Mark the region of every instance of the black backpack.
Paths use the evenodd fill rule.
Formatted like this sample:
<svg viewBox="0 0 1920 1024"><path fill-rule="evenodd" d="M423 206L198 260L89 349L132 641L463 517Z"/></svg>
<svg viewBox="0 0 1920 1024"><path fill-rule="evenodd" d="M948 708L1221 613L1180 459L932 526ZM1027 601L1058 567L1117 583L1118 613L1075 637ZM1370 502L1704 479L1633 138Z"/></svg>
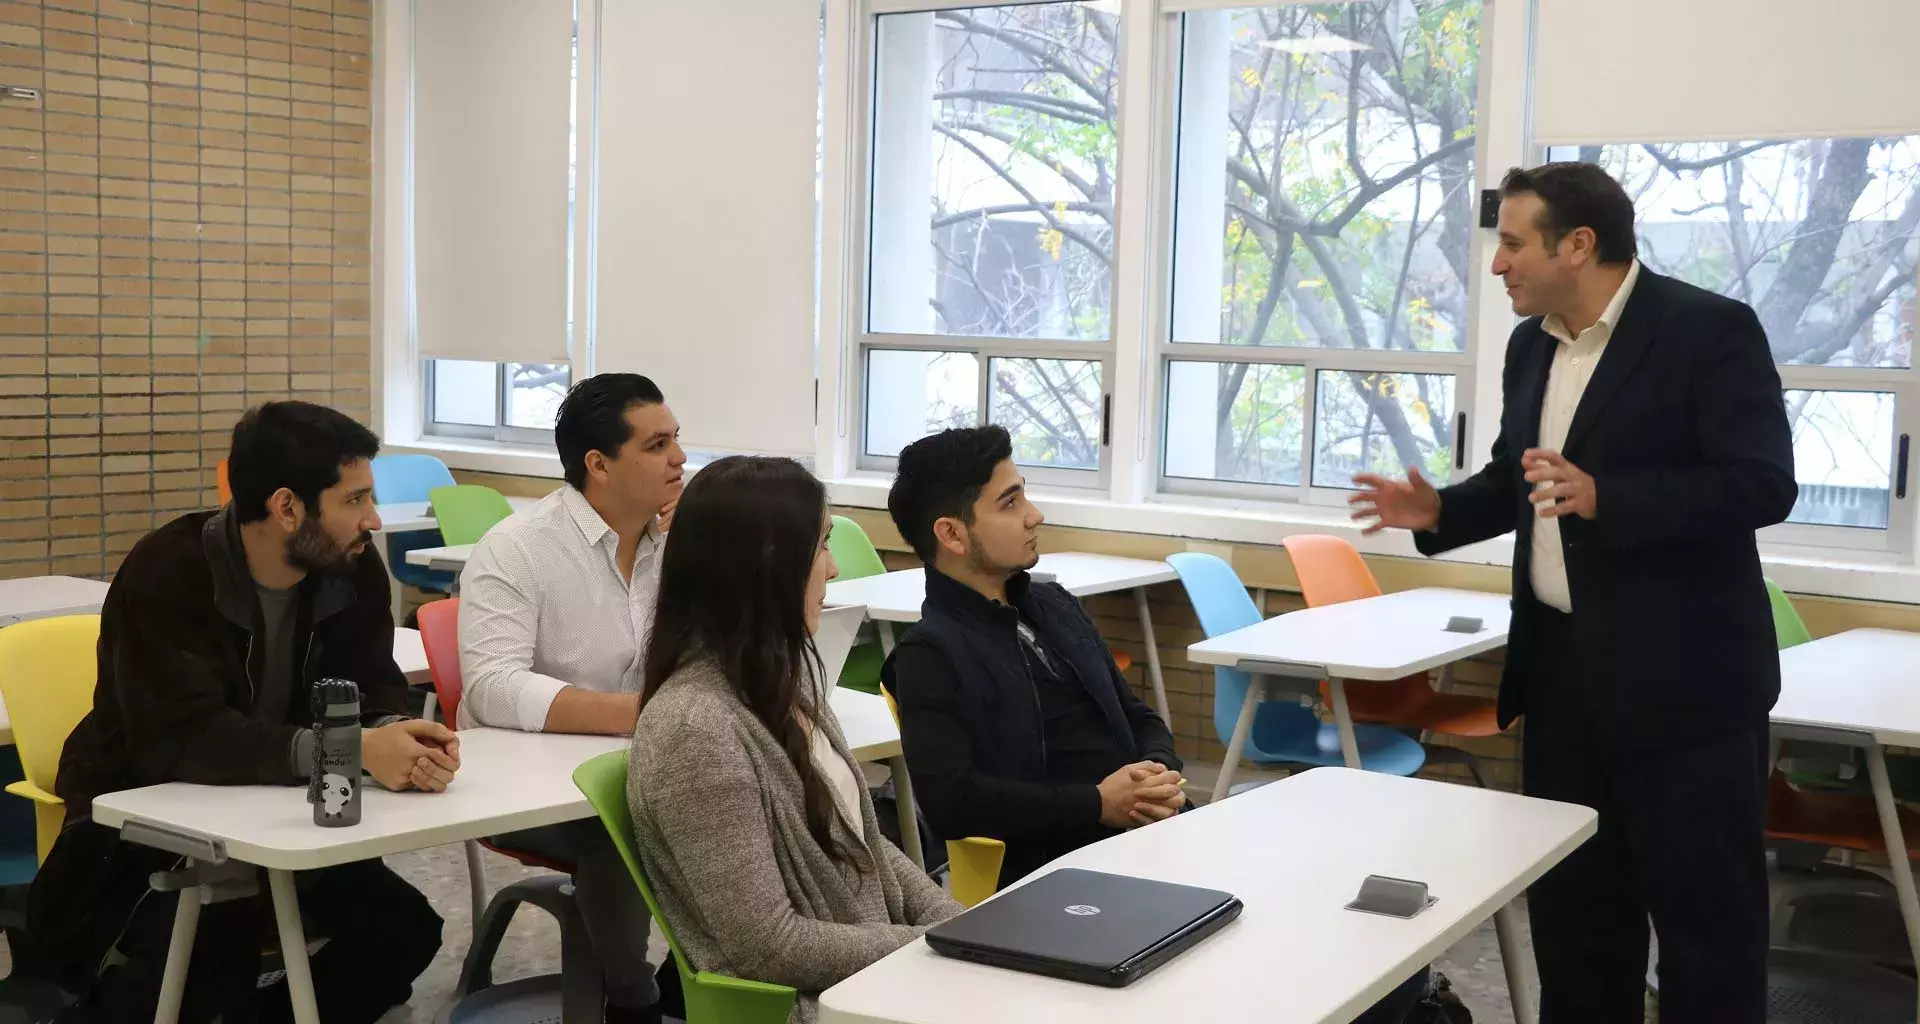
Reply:
<svg viewBox="0 0 1920 1024"><path fill-rule="evenodd" d="M1470 1011L1453 991L1450 980L1443 974L1435 970L1428 994L1409 1013L1405 1019L1405 1024L1472 1024L1473 1018Z"/></svg>

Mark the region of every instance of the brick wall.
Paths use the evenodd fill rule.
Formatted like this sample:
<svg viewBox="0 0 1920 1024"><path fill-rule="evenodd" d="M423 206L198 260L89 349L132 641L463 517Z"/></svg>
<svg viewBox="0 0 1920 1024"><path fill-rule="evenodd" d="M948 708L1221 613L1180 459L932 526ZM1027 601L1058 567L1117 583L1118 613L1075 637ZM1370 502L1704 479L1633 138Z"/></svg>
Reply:
<svg viewBox="0 0 1920 1024"><path fill-rule="evenodd" d="M369 286L371 150L370 0L0 0L0 85L39 89L40 101L0 99L0 578L55 573L104 577L142 534L180 512L214 502L215 468L240 410L268 399L294 397L330 404L366 421L370 410Z"/></svg>

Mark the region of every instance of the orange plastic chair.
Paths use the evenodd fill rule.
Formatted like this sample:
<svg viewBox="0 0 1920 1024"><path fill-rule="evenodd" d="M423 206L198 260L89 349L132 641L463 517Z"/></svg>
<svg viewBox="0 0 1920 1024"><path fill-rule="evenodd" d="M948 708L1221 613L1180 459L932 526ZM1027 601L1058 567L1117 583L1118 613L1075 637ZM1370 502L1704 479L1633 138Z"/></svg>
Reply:
<svg viewBox="0 0 1920 1024"><path fill-rule="evenodd" d="M1349 708L1355 721L1410 727L1435 734L1462 737L1485 737L1500 734L1496 701L1491 698L1437 692L1425 673L1386 683L1370 683L1345 687ZM1292 562L1308 607L1318 607L1381 596L1382 592L1358 551L1342 538L1324 535L1298 535L1282 540Z"/></svg>
<svg viewBox="0 0 1920 1024"><path fill-rule="evenodd" d="M227 459L223 458L218 461L216 468L216 482L219 501L223 507L232 501L232 494L229 479Z"/></svg>

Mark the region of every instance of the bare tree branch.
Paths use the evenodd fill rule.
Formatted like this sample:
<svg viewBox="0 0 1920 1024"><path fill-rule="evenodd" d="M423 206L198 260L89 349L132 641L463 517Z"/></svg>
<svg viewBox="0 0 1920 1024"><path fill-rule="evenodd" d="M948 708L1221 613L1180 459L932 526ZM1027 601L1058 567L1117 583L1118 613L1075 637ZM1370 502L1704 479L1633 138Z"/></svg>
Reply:
<svg viewBox="0 0 1920 1024"><path fill-rule="evenodd" d="M934 130L951 139L971 153L1024 198L1030 204L1039 207L1044 204L1010 170L1002 166L983 150L960 133L936 122ZM1074 227L1061 222L1048 207L1039 211L1053 229L1082 246L1104 266L1111 267L1111 258L1103 247Z"/></svg>

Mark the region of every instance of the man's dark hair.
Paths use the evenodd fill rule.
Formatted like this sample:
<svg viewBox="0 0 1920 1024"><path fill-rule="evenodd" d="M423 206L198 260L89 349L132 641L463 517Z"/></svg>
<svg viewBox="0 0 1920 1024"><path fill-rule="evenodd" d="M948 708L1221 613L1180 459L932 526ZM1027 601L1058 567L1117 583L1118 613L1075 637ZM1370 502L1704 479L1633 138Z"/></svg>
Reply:
<svg viewBox="0 0 1920 1024"><path fill-rule="evenodd" d="M939 518L954 517L971 526L974 505L998 465L1012 456L1011 438L1004 426L992 425L983 427L950 429L915 441L899 453L896 478L889 493L888 507L895 526L925 565L933 565L938 548L933 526Z"/></svg>
<svg viewBox="0 0 1920 1024"><path fill-rule="evenodd" d="M585 460L588 452L598 450L611 459L633 434L624 414L633 406L664 403L664 395L648 377L631 373L603 373L580 381L571 388L559 407L554 430L556 446L567 484L583 492L587 474Z"/></svg>
<svg viewBox="0 0 1920 1024"><path fill-rule="evenodd" d="M246 412L234 427L228 462L228 479L234 513L242 524L266 519L268 513L266 501L282 488L290 489L311 515L318 515L320 494L339 483L341 467L357 459L372 459L379 451L380 441L372 431L335 409L302 401L289 400L265 403Z"/></svg>
<svg viewBox="0 0 1920 1024"><path fill-rule="evenodd" d="M1599 166L1582 162L1555 162L1528 169L1512 168L1505 176L1499 189L1502 199L1521 194L1538 195L1544 205L1536 223L1549 250L1555 247L1571 231L1584 226L1594 231L1598 261L1604 265L1631 262L1636 251L1634 203L1617 181Z"/></svg>

